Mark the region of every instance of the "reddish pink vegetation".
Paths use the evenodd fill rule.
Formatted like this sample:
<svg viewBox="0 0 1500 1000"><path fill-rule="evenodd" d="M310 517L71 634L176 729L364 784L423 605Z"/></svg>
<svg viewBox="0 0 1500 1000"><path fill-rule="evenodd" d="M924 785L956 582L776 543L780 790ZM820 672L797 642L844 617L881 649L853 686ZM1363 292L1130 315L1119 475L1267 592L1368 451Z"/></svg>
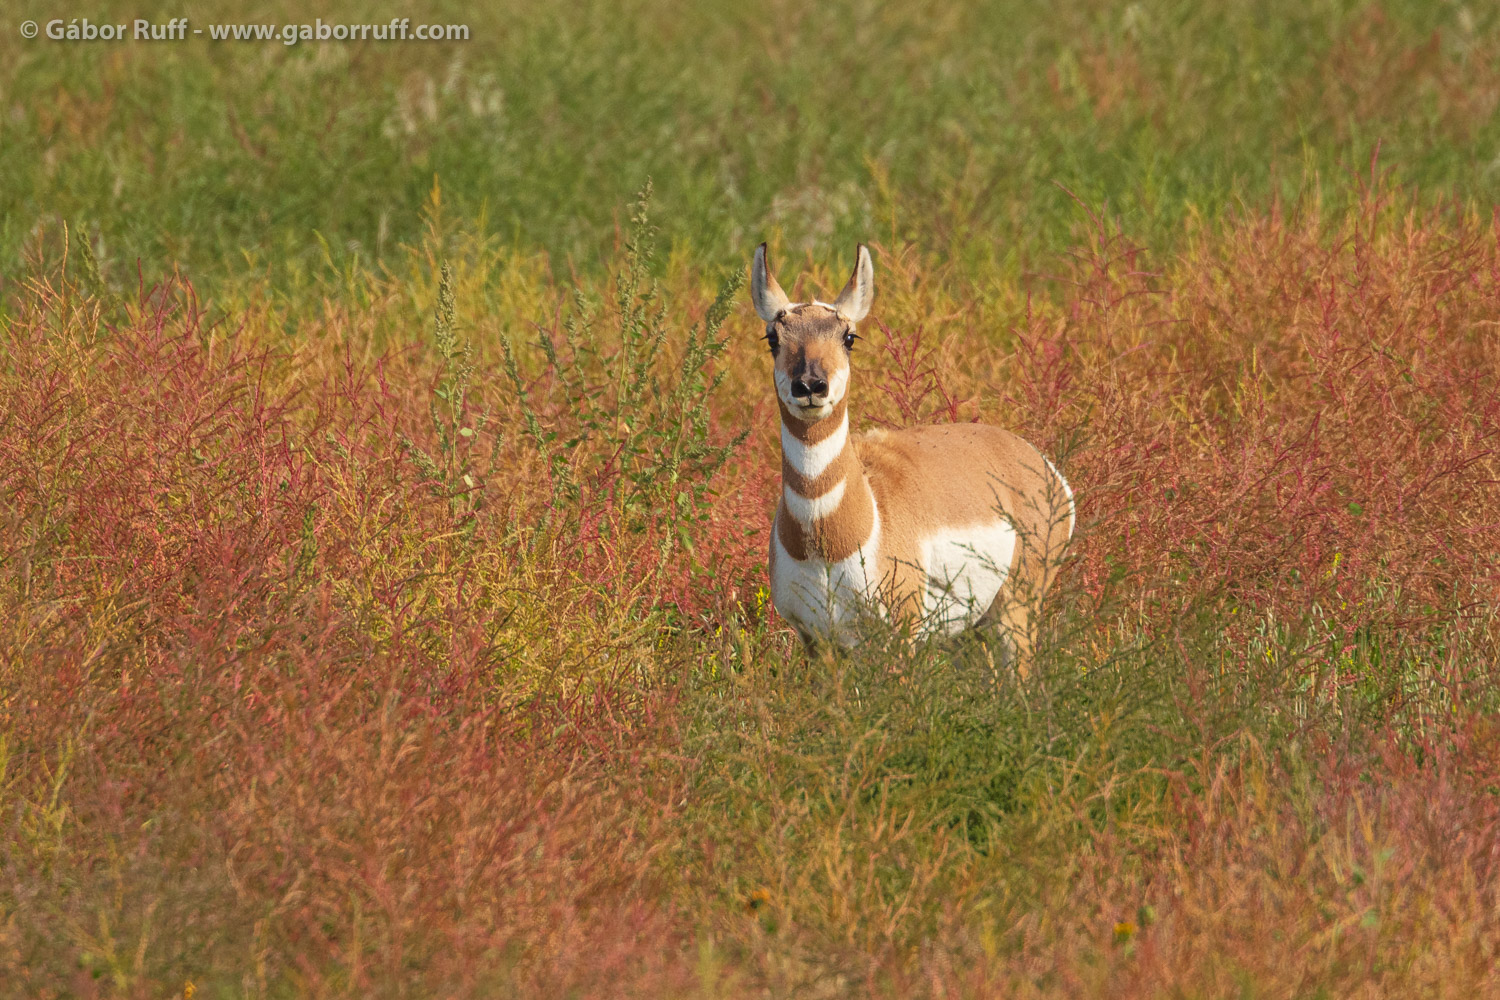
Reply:
<svg viewBox="0 0 1500 1000"><path fill-rule="evenodd" d="M693 798L716 762L692 758L690 693L648 683L655 668L696 669L720 653L719 624L746 625L756 659L780 657L779 639L754 627L776 471L773 418L752 348L736 343L738 373L717 397L708 435L720 444L749 421L756 433L727 463L689 537L695 558L658 559L667 519L611 506L619 469L600 453L577 498L552 503L557 531L537 543L552 480L526 445L500 376L486 372L474 391L510 435L497 446L487 430L443 457L429 412L432 360L414 351L363 362L330 346L278 347L269 330L205 326L190 288L165 286L105 330L76 295L41 284L16 296L0 380L0 473L9 556L1 569L0 978L29 996L160 996L190 979L258 992L668 996L810 980L832 937L795 922L769 936L677 857L711 854L716 832ZM1495 727L1463 708L1493 638L1478 619L1496 600L1500 221L1400 214L1375 199L1334 231L1276 217L1246 219L1152 274L1119 236L1096 235L1054 300L1018 309L1015 328L972 343L924 339L920 300L885 318L884 352L867 347L871 420L998 419L1060 458L1079 495L1082 527L1061 602L1099 648L1133 628L1169 638L1194 612L1212 613L1224 649L1253 668L1247 642L1269 618L1301 628L1335 661L1363 630L1414 637L1465 612L1475 618L1426 682L1446 709L1391 717L1391 735L1345 746L1310 732L1301 764L1246 736L1162 768L1169 795L1144 832L1095 821L1089 801L1033 804L1090 830L1091 849L1057 858L1038 845L1035 901L971 909L992 869L953 848L958 897L914 896L925 931L827 974L830 992L966 996L1221 994L1247 982L1272 995L1494 991L1497 836ZM1271 691L1290 701L1316 670ZM632 632L649 605L673 613Z"/></svg>
<svg viewBox="0 0 1500 1000"><path fill-rule="evenodd" d="M9 759L3 853L5 898L21 903L26 920L0 928L0 977L26 995L152 995L235 968L251 983L298 981L304 990L360 989L417 975L432 989L482 993L500 975L539 996L606 986L624 972L679 983L671 908L653 900L654 853L673 819L673 780L617 782L670 745L671 700L600 672L587 690L508 691L506 637L463 581L479 567L451 538L456 516L393 441L420 424L415 394L391 391L390 359L365 369L345 360L319 370L305 360L249 346L234 330L205 330L189 289L157 290L128 320L85 347L85 324L56 293L36 294L11 330L0 463L18 556L7 564L5 674L0 711ZM458 580L448 591L423 584L424 573Z"/></svg>
<svg viewBox="0 0 1500 1000"><path fill-rule="evenodd" d="M1258 995L1490 997L1500 986L1500 807L1493 797L1497 758L1493 727L1467 726L1452 747L1431 752L1420 765L1392 744L1366 756L1328 745L1291 769L1268 762L1268 749L1246 741L1240 763L1209 752L1172 777L1172 803L1145 852L1140 831L1099 830L1088 851L1071 859L1063 886L1041 907L1010 921L954 921L889 995L1038 996L1160 997L1178 990L1208 997L1252 990Z"/></svg>
<svg viewBox="0 0 1500 1000"><path fill-rule="evenodd" d="M1058 443L1079 432L1085 445L1074 462L1087 517L1100 521L1109 543L1082 552L1081 583L1094 591L1116 566L1145 577L1150 601L1222 593L1262 609L1298 617L1313 604L1346 628L1492 600L1496 593L1500 516L1492 504L1500 442L1497 339L1487 333L1500 306L1500 228L1472 223L1452 228L1414 216L1387 222L1379 239L1371 235L1378 203L1330 237L1276 220L1248 220L1221 245L1195 251L1166 277L1142 274L1116 241L1100 240L1064 323L1032 315L1025 326L1013 396L1042 439Z"/></svg>

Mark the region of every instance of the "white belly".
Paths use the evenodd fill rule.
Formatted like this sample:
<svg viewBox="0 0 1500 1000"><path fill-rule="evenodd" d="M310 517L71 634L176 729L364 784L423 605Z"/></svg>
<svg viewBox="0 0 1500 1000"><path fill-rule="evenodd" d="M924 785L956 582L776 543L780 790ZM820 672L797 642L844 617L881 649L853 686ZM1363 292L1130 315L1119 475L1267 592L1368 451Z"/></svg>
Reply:
<svg viewBox="0 0 1500 1000"><path fill-rule="evenodd" d="M926 628L931 631L953 634L974 623L988 610L1006 581L1017 542L1016 530L1008 521L996 521L960 529L948 529L926 536L921 543L921 553L927 577L923 598Z"/></svg>
<svg viewBox="0 0 1500 1000"><path fill-rule="evenodd" d="M777 612L792 623L803 635L832 639L841 645L851 646L856 642L853 626L859 616L872 608L878 577L879 516L877 512L870 538L854 554L843 560L831 563L814 558L800 561L793 559L782 544L778 532L773 523L773 544L777 550L771 582L772 599Z"/></svg>

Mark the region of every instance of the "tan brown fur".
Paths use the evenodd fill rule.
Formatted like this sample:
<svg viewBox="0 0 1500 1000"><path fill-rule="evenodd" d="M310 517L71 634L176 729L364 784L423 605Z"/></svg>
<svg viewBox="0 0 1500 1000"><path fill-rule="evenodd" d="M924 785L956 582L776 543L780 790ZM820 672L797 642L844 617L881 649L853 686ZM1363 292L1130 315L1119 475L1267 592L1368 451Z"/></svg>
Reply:
<svg viewBox="0 0 1500 1000"><path fill-rule="evenodd" d="M847 366L847 353L841 341L846 331L852 331L854 326L828 306L817 303L807 303L793 307L774 322L777 337L783 346L777 357L777 366L791 373L807 365L819 365L831 370Z"/></svg>
<svg viewBox="0 0 1500 1000"><path fill-rule="evenodd" d="M1002 623L1024 666L1031 641L1031 613L1051 582L1056 562L1072 530L1071 494L1034 447L1005 429L976 424L929 426L848 436L841 449L834 436L847 429L849 368L854 326L870 307L872 272L867 250L861 246L849 284L834 303L790 304L770 273L763 245L757 252L751 292L775 355L775 375L783 432L783 494L778 504L770 555L774 598L784 567L777 562L784 556L799 568L790 579L803 580L809 572L856 573L891 616L916 618L924 614L928 584L923 545L955 544L949 538L1007 538L1006 523L1017 534L1007 576L980 620ZM816 637L797 625L807 640Z"/></svg>
<svg viewBox="0 0 1500 1000"><path fill-rule="evenodd" d="M1015 526L1019 540L1012 558L1010 577L982 621L1006 619L1018 642L1029 645L1029 616L1013 604L1034 604L1050 585L1051 570L1069 535L1069 519L1060 485L1053 481L1041 455L1028 443L1007 430L980 424L922 426L861 436L852 442L881 514L880 566L888 608L920 613L925 580L920 568L922 534L934 524L964 526L992 519L998 511Z"/></svg>
<svg viewBox="0 0 1500 1000"><path fill-rule="evenodd" d="M871 491L861 486L861 475L857 464L851 463L845 496L835 515L817 520L810 528L804 529L800 522L790 515L778 515L777 526L783 544L794 558L805 559L812 555L830 563L849 558L870 535L875 516L874 498Z"/></svg>

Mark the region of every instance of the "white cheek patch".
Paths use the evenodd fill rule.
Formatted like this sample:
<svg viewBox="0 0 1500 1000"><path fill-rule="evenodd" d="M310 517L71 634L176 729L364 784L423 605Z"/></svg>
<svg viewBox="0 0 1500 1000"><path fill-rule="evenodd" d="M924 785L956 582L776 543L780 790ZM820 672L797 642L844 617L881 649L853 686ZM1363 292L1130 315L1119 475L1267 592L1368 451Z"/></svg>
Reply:
<svg viewBox="0 0 1500 1000"><path fill-rule="evenodd" d="M778 368L773 369L774 383L779 399L790 408L796 405L790 389L791 378Z"/></svg>
<svg viewBox="0 0 1500 1000"><path fill-rule="evenodd" d="M848 418L845 412L837 430L826 439L814 444L804 443L791 433L783 422L781 430L783 453L787 461L804 477L812 479L820 475L845 448L848 436Z"/></svg>
<svg viewBox="0 0 1500 1000"><path fill-rule="evenodd" d="M814 521L828 517L837 510L844 496L846 485L846 480L841 480L830 490L817 498L807 498L788 487L784 488L784 498L788 512L805 527L811 526Z"/></svg>
<svg viewBox="0 0 1500 1000"><path fill-rule="evenodd" d="M938 531L924 538L920 548L927 577L923 600L928 629L952 635L976 621L988 610L1007 579L1017 542L1017 532L1008 521L996 521L966 528Z"/></svg>
<svg viewBox="0 0 1500 1000"><path fill-rule="evenodd" d="M850 370L847 365L831 373L828 379L829 385L827 398L830 405L837 404L843 397L847 389L850 375Z"/></svg>

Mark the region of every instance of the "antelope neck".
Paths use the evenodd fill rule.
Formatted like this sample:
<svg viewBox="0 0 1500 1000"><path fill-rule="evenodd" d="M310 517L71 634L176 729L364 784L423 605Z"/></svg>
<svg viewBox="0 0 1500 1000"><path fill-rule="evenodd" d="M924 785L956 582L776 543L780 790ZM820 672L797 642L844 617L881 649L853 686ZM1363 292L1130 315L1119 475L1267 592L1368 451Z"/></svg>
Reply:
<svg viewBox="0 0 1500 1000"><path fill-rule="evenodd" d="M873 537L875 519L874 504L859 457L849 441L847 400L841 400L827 417L811 423L799 419L781 402L782 430L783 516L778 521L778 533L789 555L799 560L815 556L832 563L848 558Z"/></svg>

